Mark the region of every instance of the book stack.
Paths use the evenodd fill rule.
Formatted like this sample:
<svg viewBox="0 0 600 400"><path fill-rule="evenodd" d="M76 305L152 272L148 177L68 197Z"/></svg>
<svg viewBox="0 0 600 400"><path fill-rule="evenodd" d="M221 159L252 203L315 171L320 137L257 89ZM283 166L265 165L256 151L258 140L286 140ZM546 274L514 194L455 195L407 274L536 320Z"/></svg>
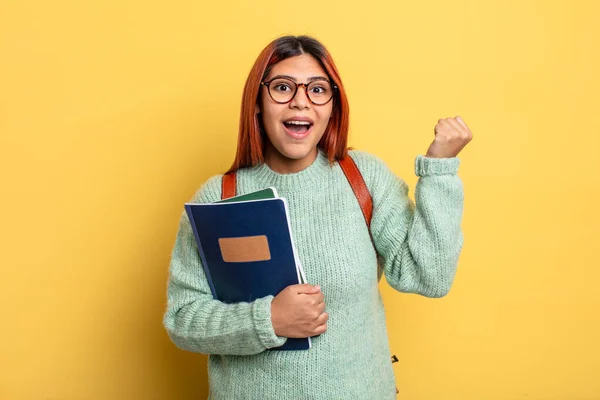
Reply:
<svg viewBox="0 0 600 400"><path fill-rule="evenodd" d="M209 285L214 298L225 303L250 302L269 295L275 296L287 286L307 282L294 245L290 222L288 205L286 199L279 197L274 187L209 204L185 203L185 209L191 224ZM289 338L284 345L272 350L305 350L311 347L310 338Z"/></svg>

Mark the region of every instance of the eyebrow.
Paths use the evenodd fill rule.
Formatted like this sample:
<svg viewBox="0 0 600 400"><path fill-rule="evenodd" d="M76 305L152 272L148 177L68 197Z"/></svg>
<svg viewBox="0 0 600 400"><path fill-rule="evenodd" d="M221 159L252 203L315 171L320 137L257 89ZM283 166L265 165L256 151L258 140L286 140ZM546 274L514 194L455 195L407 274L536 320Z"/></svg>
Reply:
<svg viewBox="0 0 600 400"><path fill-rule="evenodd" d="M297 79L291 76L287 75L277 75L273 77L269 80L272 80L280 78L286 78L291 80L297 83ZM308 78L308 82L323 80L329 81L329 79L323 76L316 76Z"/></svg>

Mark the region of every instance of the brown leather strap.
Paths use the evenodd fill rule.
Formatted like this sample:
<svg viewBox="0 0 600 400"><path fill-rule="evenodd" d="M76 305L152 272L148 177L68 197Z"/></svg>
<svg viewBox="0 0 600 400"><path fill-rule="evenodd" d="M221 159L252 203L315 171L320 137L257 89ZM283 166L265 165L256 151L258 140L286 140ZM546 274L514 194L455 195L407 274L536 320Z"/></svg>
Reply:
<svg viewBox="0 0 600 400"><path fill-rule="evenodd" d="M373 211L373 203L372 198L361 174L353 159L349 155L345 158L338 161L349 182L353 190L358 201L368 227L369 229Z"/></svg>
<svg viewBox="0 0 600 400"><path fill-rule="evenodd" d="M234 171L233 173L225 174L222 179L222 200L226 199L236 196L236 174Z"/></svg>
<svg viewBox="0 0 600 400"><path fill-rule="evenodd" d="M373 205L372 198L361 174L353 159L349 155L345 158L338 161L359 203L368 228L370 228L370 224L373 210ZM236 173L232 172L223 176L222 183L222 200L236 196Z"/></svg>

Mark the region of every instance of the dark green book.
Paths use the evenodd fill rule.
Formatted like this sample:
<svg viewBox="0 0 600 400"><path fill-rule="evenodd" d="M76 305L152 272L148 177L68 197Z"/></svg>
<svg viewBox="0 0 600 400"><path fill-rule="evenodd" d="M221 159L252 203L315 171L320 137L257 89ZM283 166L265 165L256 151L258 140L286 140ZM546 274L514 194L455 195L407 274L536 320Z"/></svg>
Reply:
<svg viewBox="0 0 600 400"><path fill-rule="evenodd" d="M237 196L216 202L219 203L226 203L248 201L259 200L275 198L278 198L277 190L271 187L266 189L242 195Z"/></svg>

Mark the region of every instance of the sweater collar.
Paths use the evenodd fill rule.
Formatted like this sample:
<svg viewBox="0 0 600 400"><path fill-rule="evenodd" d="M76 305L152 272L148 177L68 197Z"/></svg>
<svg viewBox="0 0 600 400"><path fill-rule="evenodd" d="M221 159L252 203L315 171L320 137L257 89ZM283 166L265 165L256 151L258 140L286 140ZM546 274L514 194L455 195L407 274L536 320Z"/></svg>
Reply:
<svg viewBox="0 0 600 400"><path fill-rule="evenodd" d="M252 168L250 172L255 176L262 186L267 187L271 186L283 191L292 191L309 186L316 185L320 182L323 182L324 175L328 172L329 162L326 154L319 148L317 157L313 163L306 168L298 172L286 174L282 174L274 171L265 163L259 165Z"/></svg>

